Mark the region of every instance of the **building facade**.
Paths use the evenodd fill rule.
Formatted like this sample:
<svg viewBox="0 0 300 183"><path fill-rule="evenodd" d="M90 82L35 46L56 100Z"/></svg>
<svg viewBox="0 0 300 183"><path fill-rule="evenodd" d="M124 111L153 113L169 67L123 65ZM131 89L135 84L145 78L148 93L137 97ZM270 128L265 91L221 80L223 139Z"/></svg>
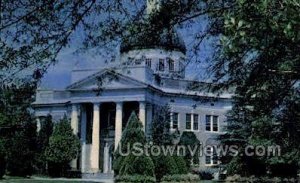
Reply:
<svg viewBox="0 0 300 183"><path fill-rule="evenodd" d="M135 112L144 126L144 130L147 135L151 134L152 119L158 106L169 105L171 114L171 131L179 130L179 132L189 131L194 133L203 145L212 145L216 143L214 139L224 130L226 113L231 107L231 94L216 95L200 89L210 84L207 83L185 79L185 67L187 63L185 46L182 40L174 28L167 28L154 34L159 34L158 37L151 35L130 35L123 39L120 50L120 56L117 60L118 65L110 68L100 69L76 69L72 71L72 77L70 85L62 90L52 90L38 89L34 104L39 126L43 125L43 120L47 115L51 115L53 120L57 121L65 116L69 116L74 133L81 139L81 152L77 159L71 163L72 168L80 170L84 173L95 173L99 172L108 173L112 172L113 153L121 139L123 130L131 113ZM207 168L217 164L213 157L204 156L199 159L199 168ZM155 37L154 41L150 39L144 39L148 37ZM154 9L148 8L149 13Z"/></svg>

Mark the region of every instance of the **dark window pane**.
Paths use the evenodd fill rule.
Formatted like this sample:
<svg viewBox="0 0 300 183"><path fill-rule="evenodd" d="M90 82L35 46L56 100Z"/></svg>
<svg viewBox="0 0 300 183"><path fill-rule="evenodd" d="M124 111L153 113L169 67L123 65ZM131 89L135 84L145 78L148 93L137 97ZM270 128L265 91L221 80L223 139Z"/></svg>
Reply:
<svg viewBox="0 0 300 183"><path fill-rule="evenodd" d="M178 127L178 113L173 113L173 129L177 129Z"/></svg>
<svg viewBox="0 0 300 183"><path fill-rule="evenodd" d="M146 66L147 66L151 68L151 59L146 59Z"/></svg>
<svg viewBox="0 0 300 183"><path fill-rule="evenodd" d="M206 131L211 131L211 116L210 115L206 115Z"/></svg>
<svg viewBox="0 0 300 183"><path fill-rule="evenodd" d="M164 67L165 67L164 63L164 59L159 59L159 71L164 71Z"/></svg>
<svg viewBox="0 0 300 183"><path fill-rule="evenodd" d="M189 130L191 129L191 114L186 114L186 129Z"/></svg>
<svg viewBox="0 0 300 183"><path fill-rule="evenodd" d="M198 130L198 129L199 123L198 125L199 118L198 120L199 116L196 114L194 114L194 123L193 128L194 130Z"/></svg>
<svg viewBox="0 0 300 183"><path fill-rule="evenodd" d="M213 131L218 131L218 116L213 116Z"/></svg>
<svg viewBox="0 0 300 183"><path fill-rule="evenodd" d="M170 59L168 59L169 71L174 71L175 69L175 65L174 60Z"/></svg>

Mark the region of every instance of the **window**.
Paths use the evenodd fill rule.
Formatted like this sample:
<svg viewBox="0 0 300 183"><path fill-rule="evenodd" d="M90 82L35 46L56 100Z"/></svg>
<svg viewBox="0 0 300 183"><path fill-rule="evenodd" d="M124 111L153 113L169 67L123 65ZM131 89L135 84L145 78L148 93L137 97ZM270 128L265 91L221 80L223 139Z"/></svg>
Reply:
<svg viewBox="0 0 300 183"><path fill-rule="evenodd" d="M217 132L218 130L218 116L213 116L213 131Z"/></svg>
<svg viewBox="0 0 300 183"><path fill-rule="evenodd" d="M198 126L199 116L198 114L194 114L193 117L194 117L193 120L194 120L193 123L193 130L198 130Z"/></svg>
<svg viewBox="0 0 300 183"><path fill-rule="evenodd" d="M159 71L164 71L165 68L163 67L165 67L164 63L164 59L159 59Z"/></svg>
<svg viewBox="0 0 300 183"><path fill-rule="evenodd" d="M205 162L206 165L217 165L218 163L218 157L216 151L213 147L206 147L206 151Z"/></svg>
<svg viewBox="0 0 300 183"><path fill-rule="evenodd" d="M172 113L171 116L172 114L171 118L172 116L171 122L172 120L172 129L178 129L178 113Z"/></svg>
<svg viewBox="0 0 300 183"><path fill-rule="evenodd" d="M147 58L146 61L146 66L150 67L151 69L151 59Z"/></svg>
<svg viewBox="0 0 300 183"><path fill-rule="evenodd" d="M186 114L186 128L187 130L191 130L191 114Z"/></svg>
<svg viewBox="0 0 300 183"><path fill-rule="evenodd" d="M219 131L218 122L218 116L206 115L206 131L210 131L217 132Z"/></svg>
<svg viewBox="0 0 300 183"><path fill-rule="evenodd" d="M179 70L180 72L184 71L184 66L180 61L179 63Z"/></svg>
<svg viewBox="0 0 300 183"><path fill-rule="evenodd" d="M136 59L135 62L136 65L141 65L142 61L142 59Z"/></svg>
<svg viewBox="0 0 300 183"><path fill-rule="evenodd" d="M169 58L168 61L169 72L170 71L174 71L175 69L175 64L174 60L173 60Z"/></svg>
<svg viewBox="0 0 300 183"><path fill-rule="evenodd" d="M211 117L210 115L206 115L206 131L211 131L211 125L210 121Z"/></svg>
<svg viewBox="0 0 300 183"><path fill-rule="evenodd" d="M211 165L212 158L212 154L213 148L211 147L207 147L206 149L205 164L207 165Z"/></svg>
<svg viewBox="0 0 300 183"><path fill-rule="evenodd" d="M128 57L128 61L131 62L133 62L134 58L130 57Z"/></svg>

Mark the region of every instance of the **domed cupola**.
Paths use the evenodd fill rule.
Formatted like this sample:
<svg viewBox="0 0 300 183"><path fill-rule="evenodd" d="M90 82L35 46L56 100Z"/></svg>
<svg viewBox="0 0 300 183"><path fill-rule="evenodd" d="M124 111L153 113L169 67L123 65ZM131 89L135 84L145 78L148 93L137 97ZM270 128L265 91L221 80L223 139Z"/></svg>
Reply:
<svg viewBox="0 0 300 183"><path fill-rule="evenodd" d="M122 42L120 46L120 52L122 53L127 52L131 50L144 49L163 49L169 51L179 51L185 54L186 52L186 48L184 42L180 36L177 32L174 27L161 27L158 25L151 24L148 22L140 22L130 26L126 35L122 38Z"/></svg>
<svg viewBox="0 0 300 183"><path fill-rule="evenodd" d="M128 65L138 65L150 67L154 72L163 76L184 77L184 71L186 48L184 42L175 28L170 22L170 20L160 12L161 0L147 0L147 15L143 17L143 19L127 27L127 31L124 33L120 47L121 57L121 63Z"/></svg>

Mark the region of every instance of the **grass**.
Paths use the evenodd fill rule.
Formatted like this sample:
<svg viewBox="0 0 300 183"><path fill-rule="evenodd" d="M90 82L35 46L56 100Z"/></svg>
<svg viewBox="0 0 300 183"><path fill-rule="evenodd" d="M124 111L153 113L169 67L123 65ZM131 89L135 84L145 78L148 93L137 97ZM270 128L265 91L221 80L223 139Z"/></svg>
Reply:
<svg viewBox="0 0 300 183"><path fill-rule="evenodd" d="M46 179L40 180L31 179L19 178L6 178L1 180L0 179L0 183L69 183L73 182L80 183L91 183L93 182L83 181L66 180L44 180Z"/></svg>

